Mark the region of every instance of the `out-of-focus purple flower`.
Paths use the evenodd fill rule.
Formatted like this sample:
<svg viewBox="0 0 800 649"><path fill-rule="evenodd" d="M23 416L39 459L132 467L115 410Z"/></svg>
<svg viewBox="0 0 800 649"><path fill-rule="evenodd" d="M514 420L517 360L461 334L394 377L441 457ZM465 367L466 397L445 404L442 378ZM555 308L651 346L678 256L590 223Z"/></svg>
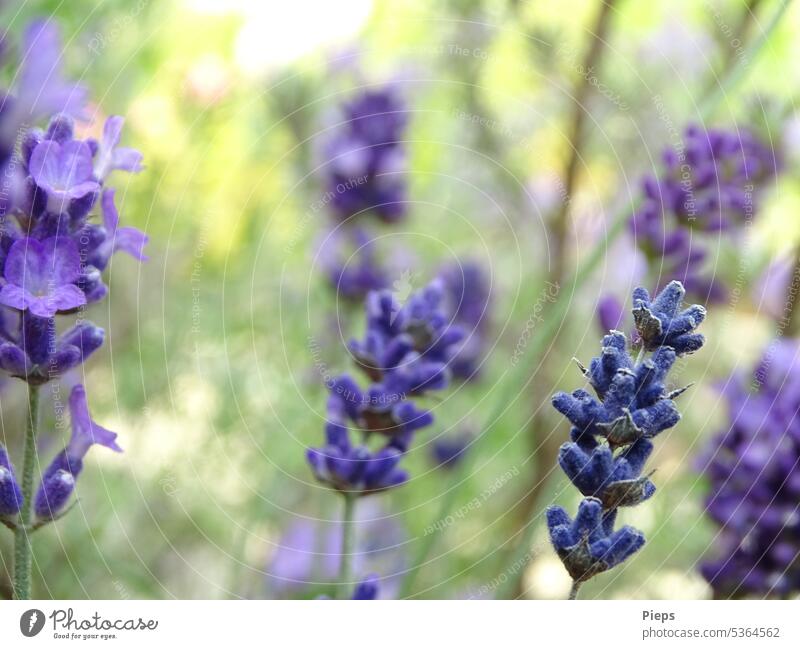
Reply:
<svg viewBox="0 0 800 649"><path fill-rule="evenodd" d="M80 258L77 246L71 239L64 237L51 237L41 242L31 238L20 239L12 245L5 262L4 273L6 282L0 290L0 303L22 311L29 309L33 315L43 318L49 318L60 312L65 312L86 304L86 299L83 293L75 284L80 274Z"/></svg>
<svg viewBox="0 0 800 649"><path fill-rule="evenodd" d="M83 468L83 459L91 447L96 444L103 446L117 452L123 452L116 442L117 434L101 426L92 420L89 411L85 390L82 385L77 385L72 389L69 400L72 433L69 443L54 459L45 471L34 501L34 512L39 519L48 520L54 518L65 506L73 492L76 480Z"/></svg>
<svg viewBox="0 0 800 649"><path fill-rule="evenodd" d="M350 433L346 423L337 418L337 413L328 412L331 419L326 423L326 445L321 448L312 448L307 451L307 459L317 479L336 490L347 492L356 492L361 495L376 493L402 484L408 480L408 473L398 465L404 453L390 444L373 453L365 446L352 446L350 439Z"/></svg>
<svg viewBox="0 0 800 649"><path fill-rule="evenodd" d="M295 521L289 525L276 544L276 549L267 567L269 592L272 597L295 597L304 592L311 592L320 586L337 578L341 556L342 535L340 523L326 523L303 518ZM369 500L363 502L357 511L355 523L357 541L352 559L354 573L359 574L379 573L388 575L381 583L382 595L390 598L399 585L399 578L407 564L407 555L403 545L407 538L407 533L396 517L388 517L377 501Z"/></svg>
<svg viewBox="0 0 800 649"><path fill-rule="evenodd" d="M800 346L797 340L773 340L751 377L733 376L722 391L728 408L728 423L712 440L698 463L710 482L710 491L706 500L706 513L720 528L710 553L699 569L719 598L734 598L750 596L769 596L788 597L800 591L800 424Z"/></svg>
<svg viewBox="0 0 800 649"><path fill-rule="evenodd" d="M450 372L447 366L464 334L460 327L452 325L443 305L443 286L441 281L436 280L423 289L410 295L404 305L390 290L374 292L367 297L367 329L363 339L351 341L349 346L360 368L373 380L379 380L388 372L407 371L411 362L416 363L421 360L436 365L423 373L432 375L422 388L440 389L449 377Z"/></svg>
<svg viewBox="0 0 800 649"><path fill-rule="evenodd" d="M490 326L489 312L491 296L491 289L489 281L481 265L475 262L470 261L463 263L454 263L443 268L440 272L444 287L446 309L453 322L463 330L464 338L449 365L454 376L464 380L473 380L479 377L481 365L484 359Z"/></svg>
<svg viewBox="0 0 800 649"><path fill-rule="evenodd" d="M363 301L369 292L387 288L389 284L388 272L379 262L374 238L362 227L339 228L324 239L320 252L321 262L330 283L339 295L350 300Z"/></svg>
<svg viewBox="0 0 800 649"><path fill-rule="evenodd" d="M460 464L473 440L473 436L471 433L463 432L462 433L453 435L437 437L431 444L431 455L437 467L441 467L447 469L452 469Z"/></svg>
<svg viewBox="0 0 800 649"><path fill-rule="evenodd" d="M403 101L391 85L380 89L371 89L363 92L344 105L344 113L352 133L375 145L384 146L391 146L397 144L408 124L408 111Z"/></svg>
<svg viewBox="0 0 800 649"><path fill-rule="evenodd" d="M780 157L753 133L745 129L730 131L718 129L705 129L691 124L684 133L684 140L680 148L666 150L663 155L663 167L658 177L648 176L643 181L644 201L630 223L636 243L648 258L652 270L660 276L680 279L690 293L712 303L724 299L726 291L717 279L709 275L707 264L709 242L704 240L704 233L741 228L756 216L761 195L781 169Z"/></svg>
<svg viewBox="0 0 800 649"><path fill-rule="evenodd" d="M352 600L373 600L378 599L379 586L380 578L375 573L367 576L364 580L357 584L353 593Z"/></svg>
<svg viewBox="0 0 800 649"><path fill-rule="evenodd" d="M21 508L23 501L21 489L17 481L13 466L9 458L4 446L0 443L0 518L5 517L13 516L17 514Z"/></svg>
<svg viewBox="0 0 800 649"><path fill-rule="evenodd" d="M13 149L21 128L35 124L40 120L57 113L65 113L75 116L80 115L87 100L87 91L83 85L66 81L62 76L63 53L59 31L55 23L49 20L35 20L27 27L24 33L21 51L22 60L15 76L16 84L13 92L0 99L0 149L6 152L3 162Z"/></svg>
<svg viewBox="0 0 800 649"><path fill-rule="evenodd" d="M613 531L618 508L636 506L652 497L656 489L649 476L642 473L653 448L650 439L679 422L680 415L673 401L683 390L668 392L665 383L678 352L693 351L703 344L703 337L686 342L700 320L688 322L697 309L680 312L684 291L679 282L672 282L652 303L643 288L634 289L634 317L644 350L653 352L652 356L636 363L631 359L625 334L614 330L603 338L601 356L592 359L588 369L581 367L596 395L579 388L570 394L559 392L552 399L553 406L571 422L571 441L561 446L558 459L559 465L584 498L573 521L561 507L553 506L547 509L547 521L552 543L570 576L578 584L623 562L645 544L644 535L628 526ZM647 310L647 318L636 310Z"/></svg>
<svg viewBox="0 0 800 649"><path fill-rule="evenodd" d="M620 300L614 295L608 294L600 298L596 309L598 323L603 333L607 333L613 330L624 330L625 326L625 310Z"/></svg>
<svg viewBox="0 0 800 649"><path fill-rule="evenodd" d="M343 107L344 121L322 146L324 161L323 169L327 199L340 221L358 214L371 212L384 222L396 222L406 215L406 157L403 144L400 140L407 121L407 114L403 102L390 86L380 90L367 91Z"/></svg>
<svg viewBox="0 0 800 649"><path fill-rule="evenodd" d="M325 447L308 449L307 458L317 479L337 490L367 494L397 486L408 479L407 473L397 466L410 445L413 433L433 423L433 414L416 406L413 399L428 392L444 389L448 385L449 373L447 363L463 334L457 327L451 326L441 307L442 289L438 281L409 296L405 304L401 304L390 291L371 293L367 299L367 329L363 341L351 341L350 347L358 365L373 382L365 389L360 388L353 378L345 374L330 381ZM350 424L359 428L365 439L365 444L354 446L350 440ZM388 441L378 451L371 451L366 444L376 433Z"/></svg>

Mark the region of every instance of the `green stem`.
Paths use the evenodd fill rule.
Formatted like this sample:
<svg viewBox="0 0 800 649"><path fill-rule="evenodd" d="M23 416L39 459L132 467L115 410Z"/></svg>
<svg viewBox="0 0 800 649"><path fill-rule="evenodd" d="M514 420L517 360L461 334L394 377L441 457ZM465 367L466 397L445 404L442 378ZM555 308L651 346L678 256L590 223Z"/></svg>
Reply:
<svg viewBox="0 0 800 649"><path fill-rule="evenodd" d="M569 593L568 600L577 600L578 596L578 592L580 588L581 583L577 581L573 581L571 588Z"/></svg>
<svg viewBox="0 0 800 649"><path fill-rule="evenodd" d="M24 448L22 476L22 489L23 501L15 534L14 598L20 600L31 599L32 548L30 536L31 532L30 528L33 492L33 482L36 459L36 435L38 424L38 414L39 386L28 385L29 405Z"/></svg>
<svg viewBox="0 0 800 649"><path fill-rule="evenodd" d="M710 115L733 88L741 82L751 67L750 63L754 62L756 57L779 23L793 0L783 0L766 27L750 46L742 57L736 57L736 64L731 67L714 90L701 105L700 111L702 118Z"/></svg>
<svg viewBox="0 0 800 649"><path fill-rule="evenodd" d="M354 521L355 507L357 498L355 493L343 492L344 502L344 508L342 526L342 538L340 571L337 598L345 600L350 598L353 585L352 568L355 543L355 528Z"/></svg>

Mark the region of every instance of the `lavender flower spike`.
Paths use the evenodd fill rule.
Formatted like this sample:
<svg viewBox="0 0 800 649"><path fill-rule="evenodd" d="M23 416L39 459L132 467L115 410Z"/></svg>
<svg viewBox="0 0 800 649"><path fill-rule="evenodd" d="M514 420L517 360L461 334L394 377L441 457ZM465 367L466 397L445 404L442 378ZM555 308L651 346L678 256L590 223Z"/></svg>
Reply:
<svg viewBox="0 0 800 649"><path fill-rule="evenodd" d="M685 290L679 282L672 282L652 303L643 288L634 290L634 316L643 343L643 351L653 351L652 356L636 363L631 359L625 335L615 330L603 338L601 355L592 360L588 369L581 367L596 396L581 388L571 394L559 393L553 397L553 406L572 422L571 441L561 446L558 461L565 474L584 497L574 521L561 507L553 506L547 509L547 522L553 546L574 582L570 597L574 599L581 583L623 562L645 544L643 533L627 526L613 530L619 508L639 505L653 496L656 488L649 476L641 474L654 447L650 439L679 422L680 415L673 401L683 390L667 392L665 381L678 353L693 351L703 345L702 335L691 333L706 313L699 305L678 313ZM669 343L677 345L678 349L665 345Z"/></svg>
<svg viewBox="0 0 800 649"><path fill-rule="evenodd" d="M0 303L22 311L29 309L36 317L49 318L60 312L68 311L86 304L86 299L82 291L75 285L80 273L80 256L76 245L71 239L64 237L53 237L40 241L31 238L21 239L13 243L6 259L4 272L6 283L0 290Z"/></svg>
<svg viewBox="0 0 800 649"><path fill-rule="evenodd" d="M800 343L795 338L772 341L752 375L734 377L725 387L723 396L727 404L728 419L724 427L710 442L699 464L709 483L705 512L719 528L713 547L700 566L700 572L711 586L716 598L767 597L791 598L800 592L800 451Z"/></svg>
<svg viewBox="0 0 800 649"><path fill-rule="evenodd" d="M104 446L116 452L123 452L116 442L117 434L95 423L90 416L85 390L81 384L73 388L69 399L72 433L69 443L54 459L50 465L44 472L41 483L34 502L34 510L37 517L42 520L52 519L63 509L74 489L76 480L83 467L83 459L93 444Z"/></svg>

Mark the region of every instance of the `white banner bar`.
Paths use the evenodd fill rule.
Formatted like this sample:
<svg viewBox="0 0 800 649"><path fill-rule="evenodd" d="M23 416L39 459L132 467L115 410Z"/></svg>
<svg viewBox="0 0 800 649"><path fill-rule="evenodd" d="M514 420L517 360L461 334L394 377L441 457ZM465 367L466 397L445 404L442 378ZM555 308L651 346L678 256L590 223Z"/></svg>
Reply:
<svg viewBox="0 0 800 649"><path fill-rule="evenodd" d="M567 602L545 601L399 601L349 602L327 601L82 601L62 602L36 601L32 602L3 602L0 606L0 635L3 647L85 646L97 643L115 647L180 647L194 642L203 647L300 647L402 649L437 646L484 649L504 645L527 647L580 647L583 641L593 648L624 649L640 645L698 647L797 647L800 639L800 604L796 601L732 601L728 602L656 601L587 601Z"/></svg>

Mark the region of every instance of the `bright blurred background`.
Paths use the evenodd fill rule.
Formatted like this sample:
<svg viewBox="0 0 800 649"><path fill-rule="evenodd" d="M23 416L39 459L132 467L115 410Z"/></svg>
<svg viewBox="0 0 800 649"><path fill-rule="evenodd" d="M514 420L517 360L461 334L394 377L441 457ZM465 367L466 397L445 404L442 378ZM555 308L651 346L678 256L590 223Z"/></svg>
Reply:
<svg viewBox="0 0 800 649"><path fill-rule="evenodd" d="M545 357L523 359L530 372L509 380L512 355L538 303L545 320L552 303L540 297L552 267L552 219L566 200L571 217L563 263L569 276L606 236L611 217L640 194L640 180L689 121L700 121L700 106L738 55L730 29L747 28L742 47L762 33L777 3L736 0L617 2L597 76L608 93L591 92L585 102L585 136L572 195L563 196L563 173L572 148L569 132L581 64L599 2L589 0L559 2L371 0L261 2L240 0L102 1L92 7L55 1L4 5L0 14L11 41L34 16L51 15L63 29L67 70L88 85L98 113L126 116L126 143L143 151L147 169L118 188L118 203L125 220L150 234L149 263L119 260L111 270L110 299L91 314L109 333L109 343L85 368L95 419L119 433L125 455L92 454L78 486L78 506L35 538L36 593L53 598L145 598L310 597L329 592L323 570L312 575L288 549L309 535L322 555L341 505L335 495L313 482L304 451L321 440L326 393L321 375L351 370L345 342L363 328L361 307L339 299L328 283L317 252L333 221L315 205L323 193L318 140L337 124L337 109L366 89L395 86L410 113L406 140L408 218L400 224L377 226L381 254L391 259L395 279L419 289L444 263L473 258L485 268L492 284L491 329L481 380L454 386L433 408L437 424L417 440L406 462L413 478L406 487L365 501L362 535L388 580L406 570L451 488L454 517L438 535L412 594L427 598L492 597L499 583L521 578L528 598L563 598L570 581L549 545L541 511L554 500L574 508L579 498L560 471L553 469L534 509L534 545L520 576L506 569L519 501L529 490L536 448L566 440L569 425L549 407L550 394L582 385L572 357L587 363L598 351L601 331L593 314L599 298L610 290L623 298L631 287L635 250L626 231L608 251L587 283L560 286L559 299L570 301L556 348ZM714 273L733 279L744 268L741 297L711 310L705 350L682 361L678 383L697 382L679 403L685 418L659 442L653 459L659 492L648 504L625 512L625 521L641 529L650 541L634 559L585 586L585 598L703 598L711 593L695 566L712 543L715 528L703 515L705 482L692 463L725 419L716 383L752 366L774 332L774 320L762 302L758 283L771 262L789 256L800 240L800 185L789 169L766 192L749 240L748 265L738 264L738 242L716 239ZM800 143L792 112L800 74L800 9L792 7L742 81L704 122L717 127L754 126L757 113L790 163ZM432 441L468 430L482 439L457 482L430 462ZM6 444L15 452L21 445L25 386L8 380L2 387L2 426ZM504 400L510 402L483 439L485 419ZM5 568L11 553L11 534L2 534L0 544ZM0 569L0 589L9 593L7 575ZM55 432L42 442L57 448Z"/></svg>

